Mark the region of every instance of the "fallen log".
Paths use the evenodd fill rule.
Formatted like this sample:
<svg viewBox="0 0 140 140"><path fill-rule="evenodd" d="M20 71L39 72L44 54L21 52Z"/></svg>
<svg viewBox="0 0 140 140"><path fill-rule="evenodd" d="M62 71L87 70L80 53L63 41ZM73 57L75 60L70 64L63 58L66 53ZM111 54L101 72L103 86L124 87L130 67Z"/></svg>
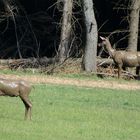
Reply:
<svg viewBox="0 0 140 140"><path fill-rule="evenodd" d="M29 62L33 62L31 63L35 62L34 63L40 62L39 63L44 65L45 64L52 64L59 61L57 60L59 59L53 58L41 57L43 58L34 58L20 59L0 59L0 65L8 65L13 63L26 62L24 63ZM97 58L97 65L99 66L101 66L104 65L102 66L107 65L115 65L113 60L109 58Z"/></svg>
<svg viewBox="0 0 140 140"><path fill-rule="evenodd" d="M74 67L73 63L78 62L75 65L79 67L79 70L82 62L82 60L81 58L77 59L75 58L70 60L70 63L66 62L65 66L64 64L59 65L59 63L53 66L51 66L51 64L54 64L59 61L58 60L54 58L50 58L45 57L41 58L37 58L19 59L0 59L0 69L4 69L6 67L7 69L7 67L13 70L13 69L17 69L22 68L22 69L31 68L42 68L41 71L42 72L46 72L55 71L53 70L58 68L56 67L60 67L58 69L62 69L64 70L65 68ZM97 58L97 65L98 67L96 75L103 77L108 77L106 76L115 77L117 76L117 69L115 69L115 64L113 60L109 58ZM127 71L123 71L122 73L123 77L125 77L133 79L135 79L133 78L138 76ZM62 66L63 65L64 68L61 68ZM50 65L50 67L46 67L49 66Z"/></svg>
<svg viewBox="0 0 140 140"><path fill-rule="evenodd" d="M41 57L43 58L35 58L19 59L0 59L0 65L3 66L7 66L11 69L16 69L20 67L21 68L33 68L46 67L51 64L53 64L59 61L57 60L59 59L53 58Z"/></svg>
<svg viewBox="0 0 140 140"><path fill-rule="evenodd" d="M109 65L115 66L115 64L113 60L114 59L106 58L97 58L97 66L111 66Z"/></svg>

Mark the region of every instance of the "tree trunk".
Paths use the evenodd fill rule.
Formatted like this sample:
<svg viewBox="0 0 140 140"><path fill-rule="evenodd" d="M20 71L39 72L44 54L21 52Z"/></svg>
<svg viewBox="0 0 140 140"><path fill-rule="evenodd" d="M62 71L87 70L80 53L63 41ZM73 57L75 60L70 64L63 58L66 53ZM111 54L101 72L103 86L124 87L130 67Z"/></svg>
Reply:
<svg viewBox="0 0 140 140"><path fill-rule="evenodd" d="M72 28L71 22L72 18L72 12L73 0L63 0L64 5L63 12L63 18L62 25L61 36L59 48L58 53L60 62L63 62L68 56L69 47L70 43L71 32Z"/></svg>
<svg viewBox="0 0 140 140"><path fill-rule="evenodd" d="M97 48L97 40L98 36L97 31L97 25L94 12L93 7L93 1L91 0L83 0L83 6L85 19L86 33L86 37L85 50L83 60L83 67L86 72L96 72L96 64Z"/></svg>
<svg viewBox="0 0 140 140"><path fill-rule="evenodd" d="M129 31L130 32L129 35L128 46L127 50L130 51L137 51L138 42L138 38L139 24L139 12L140 4L140 0L131 0L130 3L131 3L130 6L130 16ZM133 74L135 75L136 73L136 68L128 68L128 71Z"/></svg>
<svg viewBox="0 0 140 140"><path fill-rule="evenodd" d="M133 51L137 51L138 37L138 31L139 27L138 29L139 23L139 12L140 4L140 0L131 0L130 11L131 11L130 14L130 22L129 29L130 33L128 42L128 46L127 50Z"/></svg>

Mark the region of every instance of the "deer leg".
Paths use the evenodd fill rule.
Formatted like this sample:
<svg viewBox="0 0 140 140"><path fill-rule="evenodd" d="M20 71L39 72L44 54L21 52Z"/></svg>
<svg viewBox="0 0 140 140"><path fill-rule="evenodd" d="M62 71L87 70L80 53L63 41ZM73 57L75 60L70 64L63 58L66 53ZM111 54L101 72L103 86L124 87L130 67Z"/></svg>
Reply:
<svg viewBox="0 0 140 140"><path fill-rule="evenodd" d="M139 77L139 74L140 66L136 67L136 73Z"/></svg>
<svg viewBox="0 0 140 140"><path fill-rule="evenodd" d="M31 121L31 111L32 105L29 99L27 98L29 97L21 97L21 99L23 102L25 106L25 121L29 115L30 119Z"/></svg>
<svg viewBox="0 0 140 140"><path fill-rule="evenodd" d="M25 106L25 115L24 119L27 120L28 117L29 107L23 99L23 102Z"/></svg>
<svg viewBox="0 0 140 140"><path fill-rule="evenodd" d="M120 78L121 74L122 65L118 65L118 80Z"/></svg>
<svg viewBox="0 0 140 140"><path fill-rule="evenodd" d="M0 89L0 96L5 96L5 95Z"/></svg>

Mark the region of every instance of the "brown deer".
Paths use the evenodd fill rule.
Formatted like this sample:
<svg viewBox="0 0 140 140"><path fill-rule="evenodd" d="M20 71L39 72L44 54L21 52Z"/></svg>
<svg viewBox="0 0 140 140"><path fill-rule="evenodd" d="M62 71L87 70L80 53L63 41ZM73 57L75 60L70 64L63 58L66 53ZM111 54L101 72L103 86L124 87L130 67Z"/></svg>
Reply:
<svg viewBox="0 0 140 140"><path fill-rule="evenodd" d="M26 120L29 115L31 121L31 111L32 105L30 100L29 99L29 93L31 92L31 88L32 88L30 84L28 82L21 80L16 80L18 81L13 80L3 79L0 78L0 96L4 96L17 97L19 96L23 102L25 106L25 118Z"/></svg>
<svg viewBox="0 0 140 140"><path fill-rule="evenodd" d="M118 68L118 78L120 78L122 67L139 67L140 65L140 52L124 51L118 51L112 48L111 44L108 38L105 38L100 36L100 37L102 41L101 45L105 47L105 48L108 52L110 56L114 61Z"/></svg>

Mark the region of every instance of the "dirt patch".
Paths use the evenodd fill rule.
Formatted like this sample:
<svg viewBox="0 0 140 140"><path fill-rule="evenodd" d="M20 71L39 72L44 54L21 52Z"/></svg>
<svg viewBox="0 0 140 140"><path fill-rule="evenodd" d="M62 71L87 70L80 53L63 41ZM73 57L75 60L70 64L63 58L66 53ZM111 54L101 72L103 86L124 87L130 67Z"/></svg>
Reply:
<svg viewBox="0 0 140 140"><path fill-rule="evenodd" d="M132 83L132 81L129 85L129 83L120 83L116 81L110 81L96 80L98 81L92 80L86 80L76 79L64 78L49 76L42 76L40 75L36 76L32 75L28 76L28 75L25 76L21 75L23 76L18 76L12 75L2 74L4 75L0 75L0 78L12 79L15 80L15 79L17 80L22 79L30 82L34 84L52 84L67 85L71 85L85 87L97 87L102 88L119 89L132 90L136 90L140 89L140 85L137 83Z"/></svg>

